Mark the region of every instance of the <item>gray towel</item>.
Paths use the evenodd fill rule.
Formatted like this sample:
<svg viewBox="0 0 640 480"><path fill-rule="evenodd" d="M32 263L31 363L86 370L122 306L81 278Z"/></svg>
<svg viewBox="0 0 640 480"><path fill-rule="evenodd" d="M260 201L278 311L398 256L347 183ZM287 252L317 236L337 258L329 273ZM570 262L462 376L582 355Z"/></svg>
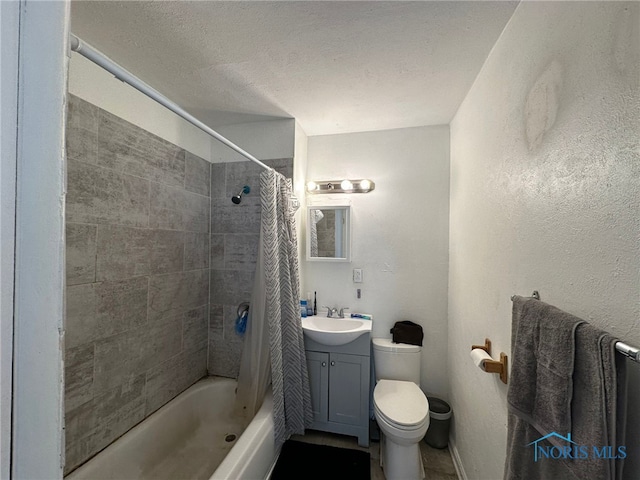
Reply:
<svg viewBox="0 0 640 480"><path fill-rule="evenodd" d="M526 298L515 296L513 302L512 335L511 348L512 360L511 377L507 396L509 411L529 423L544 435L553 431L566 435L571 429L571 419L572 379L574 365L575 335L575 328L584 321L545 303L532 298ZM553 437L550 442L560 445L557 438Z"/></svg>
<svg viewBox="0 0 640 480"><path fill-rule="evenodd" d="M572 404L572 431L573 439L583 445L602 447L612 446L612 453L616 453L617 447L624 444L625 433L624 428L626 413L626 359L616 357L615 344L617 339L590 324L582 324L576 331L576 352L573 382L574 386L574 398ZM593 455L588 458L566 462L569 469L579 478L618 479L622 474L622 459L599 459Z"/></svg>
<svg viewBox="0 0 640 480"><path fill-rule="evenodd" d="M508 394L509 405L507 449L504 478L514 480L551 479L582 480L586 479L619 480L622 474L622 459L596 458L593 448L611 447L615 455L617 447L624 444L624 430L626 407L626 361L621 357L616 358L615 339L608 334L555 308L534 300L517 297L514 301L512 342L523 342L512 344L512 362L511 383ZM549 315L562 323L566 321L573 322L575 335L567 340L564 354L571 357L572 371L567 378L568 386L559 390L559 398L548 397L548 389L536 392L542 380L560 381L556 376L537 375L534 383L521 374L540 373L540 331L521 327L528 318L536 321L535 310L541 315ZM553 432L566 436L569 432L574 445L587 447L587 456L582 458L542 459L535 463L532 443ZM540 414L547 400L556 407L569 400L567 408L555 410L553 415L546 417ZM541 446L565 446L569 443L553 435L546 440L542 440ZM544 359L554 364L554 370L566 368L567 360L549 358L544 354ZM522 368L520 356L527 353L527 348L532 349L527 354L537 359L534 366L530 360L523 361L527 368ZM538 427L556 422L561 426L546 430L535 427L533 421ZM518 398L523 393L530 396L529 400ZM522 338L531 333L533 338ZM517 389L512 392L514 383Z"/></svg>
<svg viewBox="0 0 640 480"><path fill-rule="evenodd" d="M532 425L513 414L508 414L507 453L504 472L504 480L594 480L598 477L575 477L564 464L557 460L541 460L534 463L534 454L533 447L528 445L538 440L542 435ZM545 440L541 444L547 446L552 445Z"/></svg>

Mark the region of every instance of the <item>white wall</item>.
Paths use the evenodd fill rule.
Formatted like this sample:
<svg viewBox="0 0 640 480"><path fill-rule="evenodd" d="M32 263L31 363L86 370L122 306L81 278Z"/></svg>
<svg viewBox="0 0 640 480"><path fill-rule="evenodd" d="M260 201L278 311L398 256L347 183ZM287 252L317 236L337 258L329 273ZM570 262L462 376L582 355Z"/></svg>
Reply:
<svg viewBox="0 0 640 480"><path fill-rule="evenodd" d="M137 90L115 78L114 76L77 53L71 53L68 90L73 94L95 105L211 162L247 161L246 159ZM260 160L294 157L294 119L289 119L276 120L216 127L215 130Z"/></svg>
<svg viewBox="0 0 640 480"><path fill-rule="evenodd" d="M1 113L0 176L0 357L0 478L6 479L10 478L12 389L13 307L14 279L16 178L17 158L16 154L17 132L18 80L19 9L21 5L17 2L0 2L0 9L1 83L0 109Z"/></svg>
<svg viewBox="0 0 640 480"><path fill-rule="evenodd" d="M468 353L470 345L491 337L495 356L501 351L510 353L511 307L510 296L539 290L543 301L553 304L619 336L631 344L640 345L640 243L640 159L638 155L639 111L639 5L614 2L522 2L490 55L476 81L451 124L451 204L449 294L449 372L454 423L453 441L469 479L502 479L506 442L506 388L496 376L483 373L472 365ZM640 365L630 363L630 379L627 478L636 478L640 469L640 448L638 436L640 388Z"/></svg>
<svg viewBox="0 0 640 480"><path fill-rule="evenodd" d="M447 311L449 164L449 130L446 125L349 134L309 137L307 180L325 180L371 178L377 185L372 193L342 196L352 204L353 240L352 263L303 262L304 279L303 292L317 291L318 305L349 306L352 312L364 312L374 314L373 336L390 337L389 329L399 320L411 320L423 326L425 335L421 387L427 392L447 397L446 357ZM352 268L363 268L363 284L352 283ZM317 195L306 199L316 201L339 201L336 195ZM356 288L362 288L362 299L356 299Z"/></svg>
<svg viewBox="0 0 640 480"><path fill-rule="evenodd" d="M216 131L261 161L270 159L293 158L295 141L295 119L283 119L258 122L254 122L225 126L216 127ZM247 159L216 140L212 143L211 156L211 162L217 162L245 161Z"/></svg>
<svg viewBox="0 0 640 480"><path fill-rule="evenodd" d="M21 2L17 142L15 277L13 414L11 479L49 479L62 477L63 451L63 386L64 246L64 195L65 191L64 146L69 10L69 2L27 2Z"/></svg>
<svg viewBox="0 0 640 480"><path fill-rule="evenodd" d="M296 120L295 125L294 167L294 176L293 180L294 192L300 203L300 207L295 216L298 236L298 247L299 255L300 275L303 276L302 269L305 253L305 234L306 236L304 217L305 219L306 205L305 188L307 175L308 161L308 137L300 125ZM302 295L306 295L306 291L302 290ZM301 278L301 287L303 283L303 279Z"/></svg>
<svg viewBox="0 0 640 480"><path fill-rule="evenodd" d="M114 77L113 75L74 51L71 55L69 74L69 92L99 107L207 160L211 161L211 150L213 141L210 136L137 90ZM113 59L117 64L117 59Z"/></svg>

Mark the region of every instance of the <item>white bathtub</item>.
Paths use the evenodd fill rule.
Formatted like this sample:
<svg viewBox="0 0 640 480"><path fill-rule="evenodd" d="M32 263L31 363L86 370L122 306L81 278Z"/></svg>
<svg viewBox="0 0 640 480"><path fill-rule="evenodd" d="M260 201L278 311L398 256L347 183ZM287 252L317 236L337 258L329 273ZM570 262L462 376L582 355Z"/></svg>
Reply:
<svg viewBox="0 0 640 480"><path fill-rule="evenodd" d="M198 382L142 422L94 457L67 476L64 480L126 480L130 479L167 480L185 479L194 480L261 480L267 478L276 460L272 413L273 402L270 392L258 413L244 430L245 419L234 413L236 380L210 376ZM238 438L233 442L225 442L225 436L235 434Z"/></svg>

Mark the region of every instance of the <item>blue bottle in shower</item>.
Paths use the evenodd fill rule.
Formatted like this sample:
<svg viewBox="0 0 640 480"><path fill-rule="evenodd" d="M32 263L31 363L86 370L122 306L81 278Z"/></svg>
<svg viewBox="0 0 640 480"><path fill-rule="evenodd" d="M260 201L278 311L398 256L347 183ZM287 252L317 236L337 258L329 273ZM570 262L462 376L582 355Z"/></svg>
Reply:
<svg viewBox="0 0 640 480"><path fill-rule="evenodd" d="M300 303L300 309L301 317L307 317L307 301L305 300L301 300Z"/></svg>

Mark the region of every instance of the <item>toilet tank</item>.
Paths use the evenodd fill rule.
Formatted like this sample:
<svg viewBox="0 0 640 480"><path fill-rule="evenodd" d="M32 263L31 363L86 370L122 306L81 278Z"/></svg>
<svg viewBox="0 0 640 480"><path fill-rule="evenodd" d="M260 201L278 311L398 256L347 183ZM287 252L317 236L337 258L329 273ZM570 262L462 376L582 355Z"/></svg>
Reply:
<svg viewBox="0 0 640 480"><path fill-rule="evenodd" d="M398 343L393 343L390 338L372 338L376 381L382 379L410 381L420 385L421 351L421 346Z"/></svg>

